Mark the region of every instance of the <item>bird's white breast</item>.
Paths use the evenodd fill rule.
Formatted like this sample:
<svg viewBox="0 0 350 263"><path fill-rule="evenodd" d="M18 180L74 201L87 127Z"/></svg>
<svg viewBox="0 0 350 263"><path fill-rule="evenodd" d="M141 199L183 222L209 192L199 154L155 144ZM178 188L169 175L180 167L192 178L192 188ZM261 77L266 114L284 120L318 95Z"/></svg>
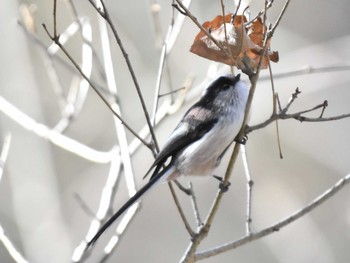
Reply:
<svg viewBox="0 0 350 263"><path fill-rule="evenodd" d="M209 132L200 139L190 145L179 155L177 165L176 163L177 169L182 175L212 175L213 170L216 168L218 158L226 148L235 138L242 124L246 102L249 91L246 86L239 86L235 87L242 90L238 93L241 97L236 98L235 101L234 106L228 107L226 111L220 117L218 121Z"/></svg>

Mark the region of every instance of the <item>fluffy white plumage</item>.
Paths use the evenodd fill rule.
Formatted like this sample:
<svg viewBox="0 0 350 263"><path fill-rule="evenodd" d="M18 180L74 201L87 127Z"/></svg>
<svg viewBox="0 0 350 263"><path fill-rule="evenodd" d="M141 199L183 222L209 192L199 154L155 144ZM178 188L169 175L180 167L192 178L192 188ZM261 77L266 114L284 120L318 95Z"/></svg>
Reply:
<svg viewBox="0 0 350 263"><path fill-rule="evenodd" d="M219 164L223 155L234 140L238 133L243 121L246 103L249 94L249 90L246 84L240 80L240 76L226 75L218 78L209 84L200 100L190 108L172 133L149 170L146 175L154 168L154 171L149 182L144 186L119 209L101 228L88 244L88 247L94 244L96 241L109 226L144 194L154 186L161 182L168 180L172 180L179 176L186 175L213 175L213 171Z"/></svg>

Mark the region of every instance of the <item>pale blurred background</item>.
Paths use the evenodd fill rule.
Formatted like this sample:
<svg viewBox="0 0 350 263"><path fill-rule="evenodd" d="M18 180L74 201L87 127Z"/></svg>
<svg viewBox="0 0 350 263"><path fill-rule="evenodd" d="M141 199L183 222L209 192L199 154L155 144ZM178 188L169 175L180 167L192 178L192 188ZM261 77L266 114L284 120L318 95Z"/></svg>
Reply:
<svg viewBox="0 0 350 263"><path fill-rule="evenodd" d="M91 220L74 197L77 193L93 212L97 209L101 191L107 176L109 165L94 164L53 145L23 128L0 112L0 127L1 143L8 130L12 135L12 143L0 186L0 222L9 238L29 262L70 262L73 250L85 236ZM280 121L280 137L284 158L280 160L274 124L250 134L247 146L249 163L254 181L252 227L256 231L275 223L301 208L350 172L350 119L325 123L302 123L292 120ZM317 209L274 234L203 262L232 262L255 263L291 262L350 263L350 190L348 186ZM20 3L34 4L37 35L48 46L50 41L40 24L45 23L52 29L52 1L7 1L0 10L0 30L2 37L0 48L0 95L35 120L50 127L54 127L61 116L38 48L25 35L17 23L19 16L18 7ZM272 50L279 50L280 62L271 66L274 73L293 71L308 67L327 67L350 64L350 3L346 0L327 1L309 0L292 0L272 42ZM166 185L162 185L145 198L138 213L109 262L178 262L189 242L188 236ZM128 52L148 107L151 111L160 53L155 40L155 28L150 10L153 1L107 1L107 6ZM291 108L292 112L310 108L328 99L329 105L325 113L326 117L350 112L350 70L295 76L275 79L275 85L283 105L298 86L302 92ZM201 250L237 239L245 233L244 225L246 201L246 188L241 159L239 159L231 180L232 186L226 194L209 236L201 246ZM64 134L97 150L106 151L118 143L111 113L93 91L89 91L86 103L77 119L73 121ZM188 52L198 28L187 18L168 60L173 88L180 88L189 73L196 75L194 86L200 83L207 73L210 62ZM112 41L113 60L123 115L129 124L138 131L146 124L133 83L117 45ZM258 123L269 117L271 110L271 82L265 78L258 83L250 124ZM201 213L204 218L219 184L211 178L193 180ZM221 14L220 1L194 0L191 9L201 23ZM132 161L138 187L145 183L142 179L153 159L151 152L142 146L134 155ZM97 54L101 56L96 13L86 1L74 1L80 16L88 17L93 26L93 41ZM167 117L155 131L161 146L189 105L185 105L177 114ZM171 18L171 1L159 0L162 33L165 34ZM62 30L71 22L63 0L58 2L58 31ZM268 14L268 20L274 23L285 1L277 0ZM115 208L119 207L127 198L124 178L116 197ZM112 230L101 239L88 262L98 262L99 252ZM191 222L193 217L188 197L180 193L180 198ZM79 59L80 53L79 42L73 39L66 47ZM61 68L60 81L68 87L72 73ZM13 262L4 247L0 244L0 262ZM262 7L262 1L251 1L251 12L254 16ZM226 1L226 11L233 11L233 1ZM93 67L92 79L99 80L98 70ZM217 173L223 174L228 154ZM167 91L167 82L163 81L162 91ZM128 132L129 141L134 137ZM267 76L267 70L261 76Z"/></svg>

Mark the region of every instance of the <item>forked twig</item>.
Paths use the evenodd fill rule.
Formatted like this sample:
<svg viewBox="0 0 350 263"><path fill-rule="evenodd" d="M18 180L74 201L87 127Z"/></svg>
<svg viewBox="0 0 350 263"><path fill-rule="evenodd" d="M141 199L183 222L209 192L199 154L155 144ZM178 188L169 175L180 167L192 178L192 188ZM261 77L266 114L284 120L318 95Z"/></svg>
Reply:
<svg viewBox="0 0 350 263"><path fill-rule="evenodd" d="M123 119L115 110L110 104L101 92L83 72L81 68L75 61L68 52L59 41L59 35L54 35L52 36L49 32L45 24L43 24L43 26L46 32L52 41L54 41L56 45L60 46L59 47L81 75L86 80L96 93L106 105L113 113L122 123L126 128L148 148L152 149L152 147L137 134Z"/></svg>
<svg viewBox="0 0 350 263"><path fill-rule="evenodd" d="M316 198L311 202L307 205L286 218L266 228L254 233L248 236L245 236L239 239L208 250L206 251L200 252L195 255L195 260L200 260L208 258L225 252L236 248L256 240L273 233L279 230L295 221L319 206L331 197L337 193L350 182L350 174L340 180L332 187Z"/></svg>
<svg viewBox="0 0 350 263"><path fill-rule="evenodd" d="M147 123L150 130L151 135L154 146L156 151L151 147L149 147L152 151L154 155L159 151L159 147L157 141L148 111L141 91L137 78L130 60L122 41L115 26L103 1L99 0L100 6L94 3L93 0L89 0L90 3L102 17L106 20L109 25L118 44L122 53L128 68L129 72L130 73L140 101L145 117Z"/></svg>

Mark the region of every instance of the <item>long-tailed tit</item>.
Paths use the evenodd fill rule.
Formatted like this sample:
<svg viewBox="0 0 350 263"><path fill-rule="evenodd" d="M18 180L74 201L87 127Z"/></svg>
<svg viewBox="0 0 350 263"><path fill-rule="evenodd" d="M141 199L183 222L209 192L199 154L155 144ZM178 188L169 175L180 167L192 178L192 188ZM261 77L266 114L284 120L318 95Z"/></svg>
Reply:
<svg viewBox="0 0 350 263"><path fill-rule="evenodd" d="M209 84L200 100L191 107L186 113L178 125L172 133L162 149L157 156L146 175L154 168L154 171L148 183L144 186L133 196L104 224L93 238L88 243L88 247L94 244L106 229L144 194L159 182L169 181L183 175L212 175L213 171L219 164L223 156L228 148L234 140L239 131L243 121L246 103L249 94L249 90L246 84L240 80L240 76L227 75L221 76Z"/></svg>

